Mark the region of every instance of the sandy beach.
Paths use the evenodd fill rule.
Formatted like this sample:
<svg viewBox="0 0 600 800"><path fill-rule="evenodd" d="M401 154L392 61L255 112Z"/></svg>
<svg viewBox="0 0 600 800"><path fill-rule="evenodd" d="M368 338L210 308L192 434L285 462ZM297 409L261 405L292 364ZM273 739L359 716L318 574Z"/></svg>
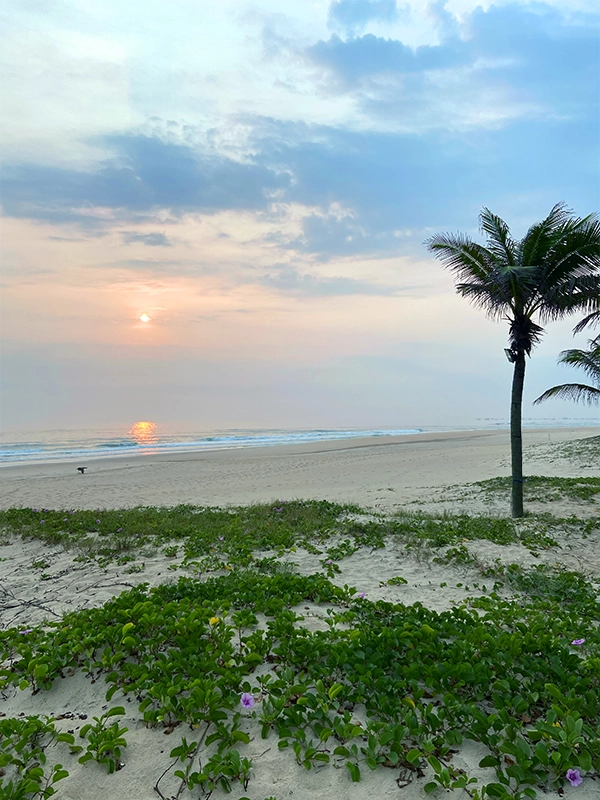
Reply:
<svg viewBox="0 0 600 800"><path fill-rule="evenodd" d="M429 502L430 489L474 482L509 474L509 433L503 430L434 433L310 443L300 445L175 454L150 454L133 457L107 458L86 461L87 471L83 476L76 471L81 462L70 462L5 466L0 469L0 507L95 508L126 508L141 505L237 505L300 498L322 499L389 511L412 502ZM600 464L577 464L557 456L556 445L597 435L600 428L524 429L525 473L532 475L597 475Z"/></svg>
<svg viewBox="0 0 600 800"><path fill-rule="evenodd" d="M145 505L235 506L303 498L358 504L367 510L366 520L386 517L401 509L508 515L508 497L491 498L468 489L467 484L509 474L509 440L507 431L471 431L252 449L88 461L86 475L79 475L76 463L9 466L1 470L0 506L57 509L122 509ZM560 565L600 578L600 529L565 536L558 547L534 548L518 542L503 546L486 539L465 542L474 563L457 566L414 551L392 537L381 550L365 547L339 559L339 571L331 577L335 586L353 586L370 601L422 605L439 614L486 592L479 587L482 565L517 563L523 567ZM115 596L144 582L155 587L184 575L197 577L202 574L159 551L140 554L138 571L129 564L77 558L77 551L35 540L24 540L4 529L0 552L1 627L24 629L60 619L62 613L97 608ZM61 760L71 774L56 786L58 800L98 800L107 796L141 800L159 797L154 785L172 761L168 754L184 735L194 738L194 730L163 731L145 726L131 697L117 693L108 704L105 698L106 684L88 673L68 672L47 691L31 692L12 687L3 690L3 715L51 715L60 729L78 734L85 722L117 703L125 705L125 715L119 719L128 729L122 769L111 775L95 761L81 766L74 755ZM253 760L253 776L246 790L237 784L230 795L217 788L212 799L375 800L425 798L424 779L404 786L395 769L364 770L361 783L351 783L344 769L320 768L307 771L296 763L290 751L278 751L276 736L263 741L251 718L243 720L251 740L243 752ZM600 477L600 464L586 456L585 439L598 436L598 428L525 430L525 474L568 477ZM484 782L493 780L492 770L477 766L486 750L476 742L465 741L453 757L453 766ZM277 556L296 573L307 577L323 569L322 557L298 547ZM549 510L558 517L598 515L598 505L560 498L555 502L530 504L530 510ZM306 602L296 609L308 631L326 631L329 608L326 603ZM599 783L590 777L579 787L566 786L563 794L549 792L543 796L599 800ZM164 797L188 799L205 796L196 790L177 794L179 784L170 771L159 785ZM461 789L434 792L433 796L468 797ZM356 708L358 724L367 724Z"/></svg>

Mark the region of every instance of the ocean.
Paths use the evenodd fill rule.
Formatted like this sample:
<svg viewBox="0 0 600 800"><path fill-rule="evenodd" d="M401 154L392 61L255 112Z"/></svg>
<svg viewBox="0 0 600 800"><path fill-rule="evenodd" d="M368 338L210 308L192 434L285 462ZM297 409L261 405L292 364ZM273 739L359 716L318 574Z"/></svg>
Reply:
<svg viewBox="0 0 600 800"><path fill-rule="evenodd" d="M142 420L127 426L74 430L24 431L5 432L0 435L0 465L23 463L65 461L143 454L234 449L360 438L398 436L421 433L474 430L508 429L508 420L481 418L469 425L455 426L424 425L413 427L382 428L264 429L241 429L203 430L190 427L177 429L173 427ZM523 428L584 427L598 425L600 434L600 422L589 418L564 418L528 418L523 421Z"/></svg>

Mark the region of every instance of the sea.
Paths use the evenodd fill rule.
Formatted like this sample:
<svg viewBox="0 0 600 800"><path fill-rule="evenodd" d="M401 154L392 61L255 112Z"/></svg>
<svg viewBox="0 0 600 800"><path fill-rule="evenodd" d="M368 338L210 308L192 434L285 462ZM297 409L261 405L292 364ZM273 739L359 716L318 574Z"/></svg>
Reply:
<svg viewBox="0 0 600 800"><path fill-rule="evenodd" d="M467 425L426 425L373 428L243 428L204 430L190 426L184 428L142 420L127 425L76 430L18 431L0 433L0 466L28 463L70 461L134 455L235 449L296 444L311 442L345 440L367 437L394 437L411 434L475 430L508 429L508 419L480 418ZM523 419L523 428L597 427L600 435L600 419L562 417Z"/></svg>

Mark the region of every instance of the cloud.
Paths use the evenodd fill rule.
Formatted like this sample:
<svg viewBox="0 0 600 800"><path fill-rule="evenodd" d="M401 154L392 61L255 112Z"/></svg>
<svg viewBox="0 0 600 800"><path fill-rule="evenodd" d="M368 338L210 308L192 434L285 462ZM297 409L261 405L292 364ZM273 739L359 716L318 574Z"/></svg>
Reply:
<svg viewBox="0 0 600 800"><path fill-rule="evenodd" d="M7 164L2 171L4 214L58 223L76 223L87 237L117 230L127 245L135 242L158 248L178 242L161 233L136 232L136 222L173 226L190 214L196 219L223 211L245 213L243 237L257 246L268 245L276 251L272 260L286 260L291 253L308 254L316 261L359 254L388 254L421 250L425 229L472 229L484 204L506 218L541 218L561 198L582 214L597 206L598 52L594 29L599 15L566 15L543 4L492 6L465 14L460 32L439 2L432 6L441 35L440 44L413 48L396 39L368 35L345 38L335 35L304 50L323 91L354 105L370 125L322 125L255 116L225 118L203 138L186 120L153 124L153 133L96 137L93 144L108 154L98 169L57 168L35 163ZM367 6L342 2L332 5L332 14L355 13L357 21ZM233 225L214 234L235 247L239 230Z"/></svg>
<svg viewBox="0 0 600 800"><path fill-rule="evenodd" d="M424 228L473 228L482 205L487 205L510 220L520 202L528 218L543 217L558 199L585 213L597 205L594 180L597 175L597 120L522 120L506 128L478 131L472 135L431 132L421 134L347 130L260 118L244 118L252 160L250 165L203 153L188 145L167 145L160 139L129 137L124 151L120 137L106 166L96 172L61 170L33 164L5 169L3 187L4 213L10 215L60 223L77 223L87 237L114 229L122 233L127 222L148 221L163 226L166 217L171 227L187 214L211 214L222 209L255 213L262 231L251 239L291 251L309 253L322 261L342 255L420 251ZM125 230L126 241L137 241L153 247L166 246L161 234ZM230 235L233 231L218 231L220 239Z"/></svg>
<svg viewBox="0 0 600 800"><path fill-rule="evenodd" d="M158 137L107 137L114 152L103 167L95 172L62 169L33 164L5 168L3 186L4 214L59 223L74 222L91 232L123 226L124 221L159 221L160 214L172 215L170 223L188 213L211 214L221 210L252 211L269 216L274 206L289 203L307 206L302 235L291 244L306 252L364 252L395 244L393 231L410 226L420 227L425 200L420 196L431 192L439 182L452 177L444 146L435 147L434 139L366 132L358 133L316 126L255 119L246 121L254 129L247 148L252 151L252 163L240 163L227 158L204 153L188 145L166 143ZM124 243L140 242L150 246L169 246L165 234L124 231ZM428 208L442 204L428 199Z"/></svg>
<svg viewBox="0 0 600 800"><path fill-rule="evenodd" d="M260 280L260 284L266 286L274 288L279 291L296 295L319 297L354 295L390 296L396 294L397 290L393 288L380 286L364 281L343 277L326 278L307 273L302 274L297 270L287 265L281 265L278 271L266 275Z"/></svg>
<svg viewBox="0 0 600 800"><path fill-rule="evenodd" d="M360 110L370 119L394 121L400 126L422 131L431 128L461 129L505 126L515 119L541 117L553 119L565 117L591 118L598 108L600 64L596 33L600 19L598 14L567 14L542 3L530 6L515 4L476 9L464 16L462 27L438 2L431 9L441 35L439 44L412 48L397 39L377 37L372 34L342 38L335 34L306 48L305 57L318 69L317 86L322 94L352 96Z"/></svg>
<svg viewBox="0 0 600 800"><path fill-rule="evenodd" d="M86 228L114 224L115 219L106 209L124 209L129 212L128 218L150 219L156 210L167 209L177 216L194 210L211 214L223 209L256 210L267 207L271 194L289 183L288 177L257 163L243 163L221 156L203 153L185 145L166 142L158 138L136 135L117 135L104 138L105 145L112 149L114 155L99 170L88 172L29 164L6 167L3 172L3 210L5 215L57 222L77 222Z"/></svg>
<svg viewBox="0 0 600 800"><path fill-rule="evenodd" d="M138 233L131 231L126 231L121 234L123 242L127 244L141 243L147 246L172 247L172 244L165 234L157 232L147 233Z"/></svg>
<svg viewBox="0 0 600 800"><path fill-rule="evenodd" d="M471 146L456 139L442 140L432 134L421 136L371 132L356 132L322 127L297 125L266 120L262 130L257 128L256 148L265 160L289 171L293 178L283 195L283 200L313 209L303 219L303 237L318 246L319 251L329 242L327 250L331 252L347 245L364 250L365 239L384 234L394 237L396 231L411 228L418 230L425 224L437 225L442 221L448 205L447 187L451 186L455 203L459 202L473 190L481 176L473 159ZM455 180L456 170L461 170L460 183ZM377 249L374 239L369 245Z"/></svg>
<svg viewBox="0 0 600 800"><path fill-rule="evenodd" d="M202 276L220 273L220 267L209 262L202 262L197 260L183 259L155 259L133 258L131 259L119 259L98 264L107 275L106 270L115 269L136 272L142 275L147 274L155 276L183 275ZM113 276L108 276L107 280L113 281Z"/></svg>
<svg viewBox="0 0 600 800"><path fill-rule="evenodd" d="M414 49L397 40L378 37L371 34L367 34L361 37L343 40L335 34L327 41L320 41L307 50L308 57L317 65L327 68L340 91L349 91L355 88L368 78L387 75L401 75L459 66L470 61L469 53L456 42L435 46L422 46Z"/></svg>
<svg viewBox="0 0 600 800"><path fill-rule="evenodd" d="M395 0L334 0L329 8L328 21L329 26L333 28L340 28L350 33L364 29L368 22L372 20L387 22L394 22L398 16Z"/></svg>

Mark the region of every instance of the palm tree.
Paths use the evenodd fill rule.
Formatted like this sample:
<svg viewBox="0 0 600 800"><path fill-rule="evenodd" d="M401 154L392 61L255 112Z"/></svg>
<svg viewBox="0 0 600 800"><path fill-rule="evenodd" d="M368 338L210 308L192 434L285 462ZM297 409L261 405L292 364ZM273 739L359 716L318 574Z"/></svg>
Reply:
<svg viewBox="0 0 600 800"><path fill-rule="evenodd" d="M534 401L535 405L551 398L569 399L577 402L581 401L591 405L600 403L600 336L595 339L589 341L589 350L571 349L562 351L558 362L582 368L595 385L591 386L586 384L572 383L555 386L546 391Z"/></svg>
<svg viewBox="0 0 600 800"><path fill-rule="evenodd" d="M513 239L506 223L486 208L480 213L480 229L487 239L486 247L461 234L437 234L424 243L456 277L456 291L496 320L505 319L509 324L509 347L504 351L513 366L510 425L512 481L512 513L515 518L523 516L522 427L522 401L526 359L542 337L545 323L560 319L575 311L593 312L597 310L600 293L600 220L595 214L579 219L561 203L555 206L544 220L532 226L521 241Z"/></svg>

